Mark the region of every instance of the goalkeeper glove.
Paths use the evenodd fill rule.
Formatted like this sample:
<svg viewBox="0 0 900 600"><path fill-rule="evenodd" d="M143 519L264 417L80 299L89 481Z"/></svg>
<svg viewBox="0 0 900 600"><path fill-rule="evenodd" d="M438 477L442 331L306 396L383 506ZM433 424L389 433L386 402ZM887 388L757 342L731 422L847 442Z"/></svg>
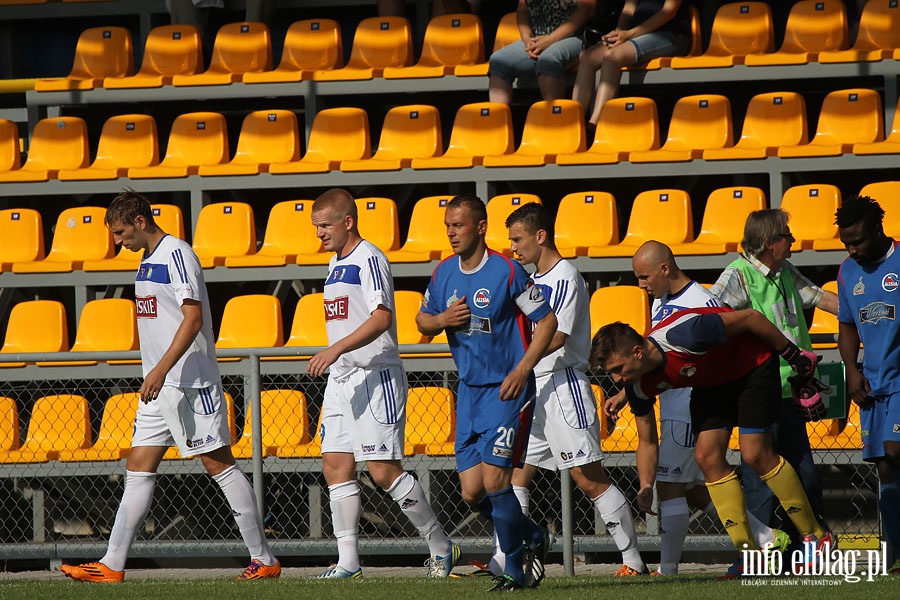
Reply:
<svg viewBox="0 0 900 600"><path fill-rule="evenodd" d="M812 376L806 377L796 375L787 378L791 386L793 402L797 410L806 421L817 421L825 417L826 409L821 394L823 392L829 392L831 388Z"/></svg>
<svg viewBox="0 0 900 600"><path fill-rule="evenodd" d="M793 343L789 341L786 347L779 353L790 365L799 376L804 377L811 377L820 358L814 352L800 348Z"/></svg>

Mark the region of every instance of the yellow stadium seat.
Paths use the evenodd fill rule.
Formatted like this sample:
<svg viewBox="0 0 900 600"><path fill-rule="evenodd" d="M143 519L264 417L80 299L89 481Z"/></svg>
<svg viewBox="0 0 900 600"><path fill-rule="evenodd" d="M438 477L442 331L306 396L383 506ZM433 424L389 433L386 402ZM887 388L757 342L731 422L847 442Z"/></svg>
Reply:
<svg viewBox="0 0 900 600"><path fill-rule="evenodd" d="M268 167L271 174L309 173L322 173L338 169L343 160L358 160L371 156L371 146L368 116L363 109L351 107L322 110L316 114L310 132L305 154L301 159L288 162L275 162Z"/></svg>
<svg viewBox="0 0 900 600"><path fill-rule="evenodd" d="M20 138L17 124L7 119L0 119L0 173L20 169L21 165Z"/></svg>
<svg viewBox="0 0 900 600"><path fill-rule="evenodd" d="M278 445L275 453L278 458L313 458L321 456L321 434L322 412L320 408L316 431L313 436L304 441L290 444L286 443Z"/></svg>
<svg viewBox="0 0 900 600"><path fill-rule="evenodd" d="M135 418L140 400L138 391L112 395L105 403L99 431L96 439L90 448L83 448L63 450L59 455L59 460L64 462L75 461L102 461L119 460L126 457L130 451Z"/></svg>
<svg viewBox="0 0 900 600"><path fill-rule="evenodd" d="M819 53L826 51L848 49L848 26L845 4L839 0L802 0L792 5L784 32L784 40L780 48L775 53L753 54L746 56L744 64L751 66L769 65L806 64L817 60Z"/></svg>
<svg viewBox="0 0 900 600"><path fill-rule="evenodd" d="M313 73L313 80L322 81L365 80L381 77L386 67L406 67L412 64L413 57L412 34L409 22L406 18L385 16L362 19L356 28L350 56L345 67L329 70L318 70Z"/></svg>
<svg viewBox="0 0 900 600"><path fill-rule="evenodd" d="M778 157L788 157L833 156L852 152L855 143L875 143L884 140L884 115L880 96L877 91L869 89L847 89L830 92L824 99L820 113L816 132L809 144L778 148Z"/></svg>
<svg viewBox="0 0 900 600"><path fill-rule="evenodd" d="M233 297L226 303L220 324L218 337L216 344L216 349L235 348L270 348L283 345L284 341L281 306L277 297L264 294L250 294ZM241 360L237 358L230 359L220 358L219 361Z"/></svg>
<svg viewBox="0 0 900 600"><path fill-rule="evenodd" d="M324 293L307 293L300 297L297 303L292 323L290 335L284 347L323 347L328 346L328 340L325 322L324 307Z"/></svg>
<svg viewBox="0 0 900 600"><path fill-rule="evenodd" d="M885 234L895 239L900 238L900 181L886 181L871 183L863 187L859 193L860 196L868 196L878 201L879 205L885 210L885 215L883 221L883 229Z"/></svg>
<svg viewBox="0 0 900 600"><path fill-rule="evenodd" d="M227 125L225 118L222 114L213 112L197 112L180 115L174 120L168 139L165 158L158 165L128 168L128 176L133 179L152 178L180 178L197 174L201 165L220 165L229 162L229 145Z"/></svg>
<svg viewBox="0 0 900 600"><path fill-rule="evenodd" d="M505 222L508 216L520 207L530 203L542 204L541 198L534 194L507 194L495 196L488 201L486 206L488 219L488 225L485 240L489 249L512 256L508 231Z"/></svg>
<svg viewBox="0 0 900 600"><path fill-rule="evenodd" d="M514 153L496 156L485 156L483 166L490 167L541 166L555 161L556 155L584 151L586 146L584 116L580 103L573 100L536 101L528 110L520 144Z"/></svg>
<svg viewBox="0 0 900 600"><path fill-rule="evenodd" d="M835 336L838 332L838 325L837 316L833 314L823 310L817 306L814 310L812 320L809 326L809 331L810 335L826 335ZM817 349L836 348L837 346L836 342L813 342L813 348ZM823 290L832 292L836 294L838 293L837 281L828 281L822 287Z"/></svg>
<svg viewBox="0 0 900 600"><path fill-rule="evenodd" d="M256 237L254 215L250 205L242 202L207 204L201 209L194 234L193 248L198 257L203 268L209 268L223 265L227 256L241 256L256 252Z"/></svg>
<svg viewBox="0 0 900 600"><path fill-rule="evenodd" d="M70 73L63 79L44 79L36 81L34 89L38 92L51 91L88 90L102 86L106 77L122 77L131 76L134 72L134 55L130 30L123 27L95 27L84 30L80 35L76 45L74 61Z"/></svg>
<svg viewBox="0 0 900 600"><path fill-rule="evenodd" d="M836 186L825 184L810 184L791 187L784 192L780 207L791 215L790 228L796 240L792 245L793 252L807 249L826 250L843 250L844 246L840 243L837 226L834 222L834 214L841 204L841 192Z"/></svg>
<svg viewBox="0 0 900 600"><path fill-rule="evenodd" d="M4 242L0 247L0 273L10 271L13 263L38 261L44 258L44 241L41 215L38 210L27 208L0 209L0 237Z"/></svg>
<svg viewBox="0 0 900 600"><path fill-rule="evenodd" d="M20 424L18 416L18 410L15 402L12 398L6 397L0 397L0 453L8 452L19 448L20 440Z"/></svg>
<svg viewBox="0 0 900 600"><path fill-rule="evenodd" d="M396 204L391 198L368 197L366 198L357 198L356 201L359 218L359 229L362 237L375 245L386 252L399 249L399 219Z"/></svg>
<svg viewBox="0 0 900 600"><path fill-rule="evenodd" d="M89 163L90 153L87 126L81 117L54 117L40 120L35 126L28 149L25 164L19 169L0 172L0 182L46 181L57 176L60 169L77 169L86 167Z"/></svg>
<svg viewBox="0 0 900 600"><path fill-rule="evenodd" d="M404 105L391 108L386 115L381 131L378 148L371 158L345 160L340 163L341 171L370 171L397 170L410 167L413 158L431 158L439 155L443 151L440 115L436 107L427 105Z"/></svg>
<svg viewBox="0 0 900 600"><path fill-rule="evenodd" d="M394 314L399 344L421 344L428 343L429 339L420 332L416 325L415 318L422 305L424 295L420 292L411 290L395 290L394 295L395 308Z"/></svg>
<svg viewBox="0 0 900 600"><path fill-rule="evenodd" d="M200 32L195 26L187 24L173 24L155 27L149 32L144 46L142 63L137 73L131 76L108 77L103 80L103 88L112 89L156 88L172 84L175 75L193 75L203 70L204 60Z"/></svg>
<svg viewBox="0 0 900 600"><path fill-rule="evenodd" d="M555 221L555 242L557 249L563 257L570 258L586 255L589 247L615 244L619 243L618 220L616 201L613 195L606 192L591 191L566 194L560 201Z"/></svg>
<svg viewBox="0 0 900 600"><path fill-rule="evenodd" d="M503 47L521 39L521 35L518 28L516 11L504 15L501 19L496 30L492 52L496 52ZM489 62L484 61L476 64L458 64L454 69L454 76L486 76L488 72Z"/></svg>
<svg viewBox="0 0 900 600"><path fill-rule="evenodd" d="M618 321L628 324L643 336L650 330L650 306L648 293L639 287L630 285L616 285L601 287L591 294L589 308L592 337L604 325Z"/></svg>
<svg viewBox="0 0 900 600"><path fill-rule="evenodd" d="M866 0L860 17L857 35L852 47L847 50L836 50L819 52L818 61L822 63L868 62L889 59L900 46L900 5L894 0Z"/></svg>
<svg viewBox="0 0 900 600"><path fill-rule="evenodd" d="M159 164L159 148L156 121L151 115L131 114L111 117L103 125L95 160L89 167L76 169L61 169L57 177L62 181L98 180L113 179L127 176L130 167L146 167Z"/></svg>
<svg viewBox="0 0 900 600"><path fill-rule="evenodd" d="M174 76L172 82L177 87L184 86L227 85L241 81L243 74L249 72L270 71L273 67L272 45L268 26L264 23L244 22L224 24L217 32L212 55L208 69L204 73L190 74L179 74Z"/></svg>
<svg viewBox="0 0 900 600"><path fill-rule="evenodd" d="M634 97L613 98L602 106L593 141L586 151L560 154L556 157L556 164L611 164L628 159L629 153L633 151L653 151L659 148L660 129L656 102L649 98Z"/></svg>
<svg viewBox="0 0 900 600"><path fill-rule="evenodd" d="M67 317L63 304L54 300L35 300L21 302L13 306L9 316L4 343L0 351L0 367L24 367L24 362L6 362L1 355L32 352L67 352L69 348Z"/></svg>
<svg viewBox="0 0 900 600"><path fill-rule="evenodd" d="M430 456L452 456L456 453L454 449L455 433L455 396L451 389L441 387L425 386L427 387L411 387L408 393L406 410L405 455L426 454Z"/></svg>
<svg viewBox="0 0 900 600"><path fill-rule="evenodd" d="M514 139L511 113L508 105L488 102L467 104L460 107L456 114L447 150L441 156L413 158L410 166L414 169L457 168L467 168L482 164L485 156L510 154L514 148Z"/></svg>
<svg viewBox="0 0 900 600"><path fill-rule="evenodd" d="M852 147L853 153L859 155L882 154L889 154L900 153L900 108L894 110L894 115L891 130L884 140L869 143L861 142L854 143ZM897 106L900 107L900 101Z"/></svg>
<svg viewBox="0 0 900 600"><path fill-rule="evenodd" d="M409 228L406 241L400 249L386 253L388 259L391 263L418 262L425 262L450 256L453 252L446 235L446 227L444 223L444 216L447 204L454 196L431 196L422 198L415 202L409 224Z"/></svg>
<svg viewBox="0 0 900 600"><path fill-rule="evenodd" d="M46 258L29 262L14 262L11 270L16 273L35 273L68 272L81 269L84 261L111 258L115 250L112 234L106 226L104 220L106 212L104 208L91 206L83 206L63 210L58 217L50 250Z"/></svg>
<svg viewBox="0 0 900 600"><path fill-rule="evenodd" d="M448 14L434 17L430 20L426 28L421 55L415 65L407 67L387 67L382 74L385 79L415 78L433 78L453 74L457 65L473 65L485 63L484 39L481 21L477 15L469 14Z"/></svg>
<svg viewBox="0 0 900 600"><path fill-rule="evenodd" d="M720 254L737 251L742 238L746 220L751 212L767 208L767 202L764 190L754 187L741 186L715 189L708 197L704 211L700 233L695 240L684 244L675 244L670 247L675 255Z"/></svg>
<svg viewBox="0 0 900 600"><path fill-rule="evenodd" d="M343 55L342 36L339 23L332 19L307 19L292 23L285 34L281 59L277 68L271 71L251 72L245 73L242 80L244 84L287 82L297 82L311 79L314 72L335 69L343 66Z"/></svg>
<svg viewBox="0 0 900 600"><path fill-rule="evenodd" d="M243 121L235 154L229 163L221 164L200 165L197 174L204 176L251 175L269 171L269 164L296 161L300 158L300 145L298 125L296 116L291 110L256 110L246 116Z"/></svg>
<svg viewBox="0 0 900 600"><path fill-rule="evenodd" d="M712 26L709 46L704 53L696 56L672 57L670 66L675 69L684 68L704 68L727 67L743 64L746 55L769 53L774 52L774 29L771 9L769 5L760 1L739 1L721 5L717 10Z"/></svg>
<svg viewBox="0 0 900 600"><path fill-rule="evenodd" d="M15 450L0 451L0 463L37 463L57 459L61 451L90 448L91 442L91 428L88 401L83 396L65 394L47 396L37 399L32 408L26 437L21 447Z"/></svg>
<svg viewBox="0 0 900 600"><path fill-rule="evenodd" d="M143 251L134 251L120 246L117 254L112 258L100 260L91 260L83 262L82 269L87 272L98 271L112 271L137 270L143 255ZM185 237L183 218L181 210L178 206L167 204L152 204L151 209L155 221L162 230L181 239Z"/></svg>
<svg viewBox="0 0 900 600"><path fill-rule="evenodd" d="M600 386L592 383L592 388L597 405L598 417L600 421L601 447L605 453L618 452L634 452L637 448L639 439L634 415L629 407L623 408L614 423L610 423L602 409L605 394Z"/></svg>
<svg viewBox="0 0 900 600"><path fill-rule="evenodd" d="M752 159L761 159L771 156L775 156L780 148L796 147L808 143L808 131L806 105L803 96L795 92L775 92L759 94L751 98L745 114L741 136L737 143L731 147L706 149L702 152L704 160Z"/></svg>
<svg viewBox="0 0 900 600"><path fill-rule="evenodd" d="M626 233L623 240L618 244L606 246L598 245L589 247L587 255L591 257L623 256L631 257L636 249L646 241L653 239L669 245L682 244L693 240L693 229L691 203L688 193L682 190L669 189L643 191L634 200Z"/></svg>
<svg viewBox="0 0 900 600"><path fill-rule="evenodd" d="M269 213L263 243L259 250L254 254L225 257L225 267L279 266L295 263L297 255L318 253L322 251L320 240L315 236L315 230L311 225L311 211L314 200L287 200L276 204Z"/></svg>
<svg viewBox="0 0 900 600"><path fill-rule="evenodd" d="M712 148L725 148L733 145L733 128L730 101L723 95L706 94L680 98L674 107L668 130L667 139L661 148L655 150L631 151L628 158L632 162L663 162L688 161L702 157L704 150Z"/></svg>
<svg viewBox="0 0 900 600"><path fill-rule="evenodd" d="M288 389L262 390L260 398L261 413L262 457L274 456L281 447L306 447L313 441L309 429L309 421L306 396L302 391ZM245 417L242 435L232 447L232 452L235 458L252 458L252 405L248 400L245 404Z"/></svg>
<svg viewBox="0 0 900 600"><path fill-rule="evenodd" d="M127 351L139 349L135 306L133 300L121 298L107 298L88 301L82 309L78 322L75 340L70 350L71 353L112 351ZM85 366L96 365L98 361L91 360L67 361L37 362L37 366ZM109 364L139 364L140 360L110 360Z"/></svg>

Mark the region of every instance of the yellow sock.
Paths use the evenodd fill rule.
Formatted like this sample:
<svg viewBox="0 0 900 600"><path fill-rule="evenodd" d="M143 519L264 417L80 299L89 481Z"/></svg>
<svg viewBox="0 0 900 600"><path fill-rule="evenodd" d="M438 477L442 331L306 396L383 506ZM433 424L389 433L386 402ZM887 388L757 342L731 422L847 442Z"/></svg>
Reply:
<svg viewBox="0 0 900 600"><path fill-rule="evenodd" d="M733 471L718 481L706 483L711 498L721 521L727 533L738 550L747 548L756 550L757 545L748 523L745 500L741 485L736 475Z"/></svg>
<svg viewBox="0 0 900 600"><path fill-rule="evenodd" d="M805 492L793 467L779 456L779 464L770 472L760 477L768 485L779 501L800 534L805 535L812 533L819 539L824 535L824 531L817 521L814 515Z"/></svg>

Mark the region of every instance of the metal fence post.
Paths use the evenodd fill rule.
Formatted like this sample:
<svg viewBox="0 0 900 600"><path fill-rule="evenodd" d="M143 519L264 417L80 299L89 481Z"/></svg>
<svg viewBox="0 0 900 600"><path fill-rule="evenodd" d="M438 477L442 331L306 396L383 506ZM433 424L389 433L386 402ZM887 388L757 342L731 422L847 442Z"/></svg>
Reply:
<svg viewBox="0 0 900 600"><path fill-rule="evenodd" d="M261 404L260 365L260 360L258 355L254 353L249 353L249 400L251 405L252 461L252 474L253 484L260 516L265 519L266 511L264 500L264 485L262 439L262 426L261 422L262 414Z"/></svg>
<svg viewBox="0 0 900 600"><path fill-rule="evenodd" d="M563 563L565 576L574 576L574 511L572 489L572 482L569 469L560 469L560 476L562 513L563 547Z"/></svg>

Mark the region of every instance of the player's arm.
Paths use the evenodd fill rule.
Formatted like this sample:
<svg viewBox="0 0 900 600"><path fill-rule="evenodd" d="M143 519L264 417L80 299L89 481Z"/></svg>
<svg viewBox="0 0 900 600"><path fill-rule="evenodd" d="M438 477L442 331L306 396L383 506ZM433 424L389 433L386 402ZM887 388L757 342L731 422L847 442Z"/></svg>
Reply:
<svg viewBox="0 0 900 600"><path fill-rule="evenodd" d="M634 418L638 435L638 444L636 450L636 461L639 478L639 491L637 496L638 508L642 511L651 514L657 514L652 510L653 496L653 488L655 481L659 459L658 436L655 414L655 410L651 409L649 413Z"/></svg>
<svg viewBox="0 0 900 600"><path fill-rule="evenodd" d="M871 389L867 380L857 366L860 347L860 339L857 328L854 323L839 322L838 337L838 350L845 367L848 393L853 401L859 406L863 406L870 402Z"/></svg>
<svg viewBox="0 0 900 600"><path fill-rule="evenodd" d="M802 376L808 376L813 374L817 360L815 353L800 349L791 341L772 323L761 313L754 309L746 309L738 311L716 313L723 321L725 338L730 338L743 333L750 333L768 345L776 351Z"/></svg>
<svg viewBox="0 0 900 600"><path fill-rule="evenodd" d="M823 294L816 307L835 315L838 313L839 303L837 294L827 290L823 290Z"/></svg>
<svg viewBox="0 0 900 600"><path fill-rule="evenodd" d="M501 400L510 400L519 396L524 390L527 381L538 361L545 355L557 328L557 320L555 314L549 310L537 323L532 334L532 341L522 358L516 366L505 378L501 384L499 393Z"/></svg>
<svg viewBox="0 0 900 600"><path fill-rule="evenodd" d="M177 329L170 345L157 364L147 374L140 389L140 396L143 402L148 402L156 398L165 381L167 374L184 354L193 342L203 325L202 306L199 301L191 299L183 299L181 307L183 318Z"/></svg>
<svg viewBox="0 0 900 600"><path fill-rule="evenodd" d="M568 336L567 334L557 330L554 334L545 352L545 356L551 354L564 346Z"/></svg>
<svg viewBox="0 0 900 600"><path fill-rule="evenodd" d="M465 301L465 296L463 296L441 313L433 314L421 311L416 314L416 324L419 331L424 335L432 337L447 329L451 329L469 324L471 317L471 312Z"/></svg>
<svg viewBox="0 0 900 600"><path fill-rule="evenodd" d="M316 377L321 375L343 354L360 348L376 340L381 334L390 329L393 321L393 312L380 304L371 314L369 318L350 334L330 346L310 359L308 366L308 373L312 376Z"/></svg>

